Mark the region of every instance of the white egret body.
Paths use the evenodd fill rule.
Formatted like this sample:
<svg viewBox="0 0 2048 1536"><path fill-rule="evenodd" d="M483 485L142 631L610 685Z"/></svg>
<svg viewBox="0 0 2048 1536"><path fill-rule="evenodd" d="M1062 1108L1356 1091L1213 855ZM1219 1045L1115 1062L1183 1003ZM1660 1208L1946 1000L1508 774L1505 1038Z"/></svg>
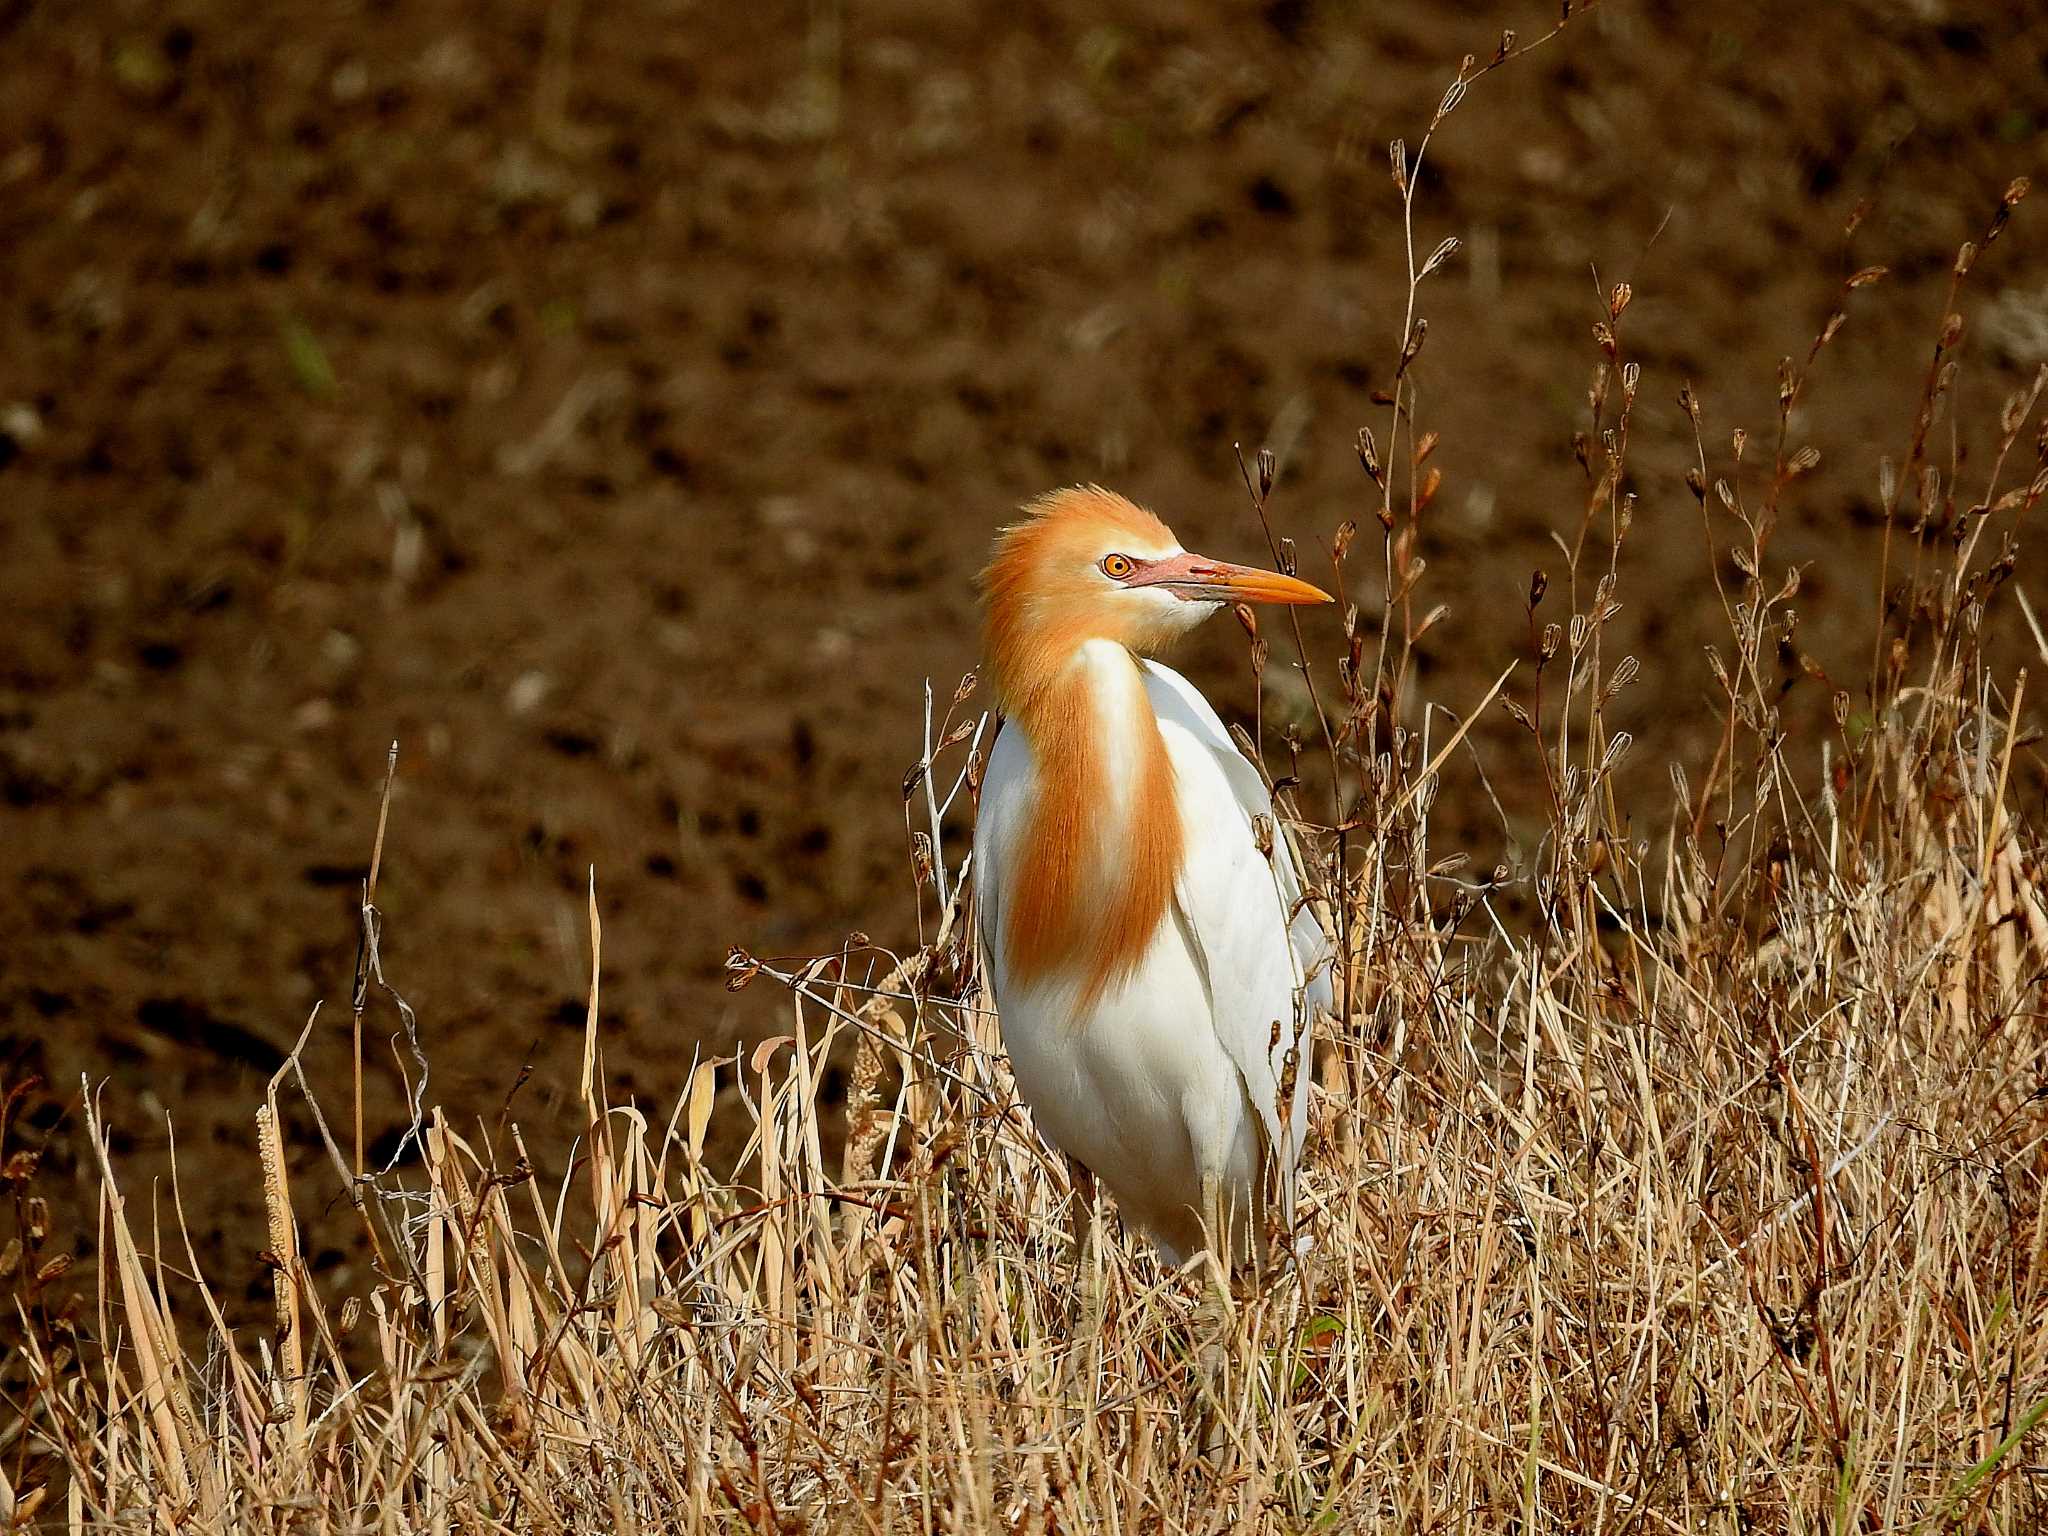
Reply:
<svg viewBox="0 0 2048 1536"><path fill-rule="evenodd" d="M1290 1211L1310 1074L1308 1022L1329 997L1323 932L1301 903L1301 877L1263 782L1199 692L1172 670L1142 657L1234 601L1327 602L1326 594L1294 578L1188 555L1158 519L1120 497L1092 487L1052 493L1002 534L986 576L987 663L1007 718L981 783L974 862L978 924L1005 1043L1019 1090L1046 1138L1109 1185L1126 1219L1150 1234L1175 1263L1203 1247L1205 1221L1237 1253L1257 1242L1266 1167L1277 1168L1284 1215ZM1281 1094L1289 1051L1298 1052L1290 1094Z"/></svg>

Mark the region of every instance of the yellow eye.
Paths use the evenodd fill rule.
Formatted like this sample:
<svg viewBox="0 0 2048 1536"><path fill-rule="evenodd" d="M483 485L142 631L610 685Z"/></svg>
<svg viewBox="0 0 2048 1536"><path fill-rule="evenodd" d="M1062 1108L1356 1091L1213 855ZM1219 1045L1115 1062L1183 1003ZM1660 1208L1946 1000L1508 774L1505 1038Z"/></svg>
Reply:
<svg viewBox="0 0 2048 1536"><path fill-rule="evenodd" d="M1134 562L1123 554L1113 553L1104 557L1100 563L1100 569L1111 579L1122 580L1130 576L1135 569Z"/></svg>

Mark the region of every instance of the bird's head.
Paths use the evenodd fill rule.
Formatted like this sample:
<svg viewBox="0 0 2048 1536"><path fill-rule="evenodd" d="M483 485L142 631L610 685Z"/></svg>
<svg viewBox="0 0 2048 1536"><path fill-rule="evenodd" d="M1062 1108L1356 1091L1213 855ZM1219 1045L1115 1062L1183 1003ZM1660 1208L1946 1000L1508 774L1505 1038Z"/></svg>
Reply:
<svg viewBox="0 0 2048 1536"><path fill-rule="evenodd" d="M985 654L999 698L1012 711L1057 675L1088 640L1108 639L1142 655L1155 652L1227 605L1243 602L1312 604L1332 601L1324 591L1292 577L1254 567L1230 564L1187 552L1159 517L1114 493L1092 486L1055 490L1024 507L1025 518L1003 529L982 579L985 615Z"/></svg>

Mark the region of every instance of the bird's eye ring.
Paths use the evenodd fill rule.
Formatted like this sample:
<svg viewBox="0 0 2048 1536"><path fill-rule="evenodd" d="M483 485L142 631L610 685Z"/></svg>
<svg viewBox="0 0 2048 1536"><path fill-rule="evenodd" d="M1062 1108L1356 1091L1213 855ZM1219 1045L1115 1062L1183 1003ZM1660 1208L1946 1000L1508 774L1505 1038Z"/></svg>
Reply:
<svg viewBox="0 0 2048 1536"><path fill-rule="evenodd" d="M1104 557L1100 563L1100 568L1105 575L1115 580L1127 579L1133 572L1135 568L1134 562L1127 556L1119 553L1113 553Z"/></svg>

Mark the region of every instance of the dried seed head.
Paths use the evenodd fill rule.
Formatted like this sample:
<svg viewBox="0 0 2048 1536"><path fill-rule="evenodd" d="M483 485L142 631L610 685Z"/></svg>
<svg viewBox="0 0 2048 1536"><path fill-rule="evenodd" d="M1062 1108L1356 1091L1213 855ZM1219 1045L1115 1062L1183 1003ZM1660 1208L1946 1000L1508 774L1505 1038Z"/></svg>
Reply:
<svg viewBox="0 0 2048 1536"><path fill-rule="evenodd" d="M1513 51L1517 33L1512 29L1503 29L1494 59L1495 65L1504 62Z"/></svg>
<svg viewBox="0 0 2048 1536"><path fill-rule="evenodd" d="M1251 607L1243 602L1233 605L1233 612L1238 622L1249 638L1256 642L1259 637L1257 617Z"/></svg>
<svg viewBox="0 0 2048 1536"><path fill-rule="evenodd" d="M1419 353L1423 346L1427 332L1427 318L1418 318L1403 347L1397 374L1403 372Z"/></svg>
<svg viewBox="0 0 2048 1536"><path fill-rule="evenodd" d="M1272 448L1262 447L1257 454L1256 460L1259 495L1262 501L1269 496L1273 485L1277 467L1277 460Z"/></svg>
<svg viewBox="0 0 2048 1536"><path fill-rule="evenodd" d="M1677 398L1679 405L1696 428L1700 421L1701 407L1695 392L1689 382L1682 385Z"/></svg>
<svg viewBox="0 0 2048 1536"><path fill-rule="evenodd" d="M2022 175L2011 182L2002 197L2001 206L2009 211L2024 199L2030 189L2030 179Z"/></svg>
<svg viewBox="0 0 2048 1536"><path fill-rule="evenodd" d="M1895 508L1896 480L1896 470L1890 456L1881 458L1879 468L1879 497L1881 505L1889 515Z"/></svg>
<svg viewBox="0 0 2048 1536"><path fill-rule="evenodd" d="M1396 138L1389 143L1389 158L1391 171L1396 188L1405 196L1408 189L1407 160L1404 140Z"/></svg>
<svg viewBox="0 0 2048 1536"><path fill-rule="evenodd" d="M2015 437L2024 421L2028 401L2026 390L2012 392L2003 404L2000 417L2002 436L2008 439Z"/></svg>
<svg viewBox="0 0 2048 1536"><path fill-rule="evenodd" d="M1731 444L1732 456L1739 465L1742 460L1748 437L1746 429L1738 427L1731 432Z"/></svg>
<svg viewBox="0 0 2048 1536"><path fill-rule="evenodd" d="M1458 237L1447 237L1438 244L1425 261L1418 275L1418 280L1427 277L1456 254L1462 245Z"/></svg>
<svg viewBox="0 0 2048 1536"><path fill-rule="evenodd" d="M1960 314L1951 313L1944 318L1940 332L1939 343L1943 350L1952 349L1960 340L1964 330L1964 320Z"/></svg>
<svg viewBox="0 0 2048 1536"><path fill-rule="evenodd" d="M1529 589L1528 608L1532 610L1541 604L1547 589L1547 573L1539 568L1532 573Z"/></svg>
<svg viewBox="0 0 2048 1536"><path fill-rule="evenodd" d="M1332 541L1332 552L1334 560L1340 563L1345 559L1349 547L1357 534L1357 522L1353 519L1348 518L1337 528Z"/></svg>
<svg viewBox="0 0 2048 1536"><path fill-rule="evenodd" d="M1512 698L1504 694L1501 697L1502 707L1518 724L1527 729L1534 729L1531 719L1526 710Z"/></svg>
<svg viewBox="0 0 2048 1536"><path fill-rule="evenodd" d="M1626 282L1618 282L1613 286L1609 298L1609 311L1611 319L1618 320L1630 303L1632 296L1632 286Z"/></svg>
<svg viewBox="0 0 2048 1536"><path fill-rule="evenodd" d="M1820 452L1815 446L1807 445L1797 450L1788 463L1788 469L1793 476L1809 472L1816 467L1820 461Z"/></svg>
<svg viewBox="0 0 2048 1536"><path fill-rule="evenodd" d="M1555 622L1546 624L1541 636L1539 650L1539 658L1541 662L1546 663L1556 656L1562 637L1561 626Z"/></svg>
<svg viewBox="0 0 2048 1536"><path fill-rule="evenodd" d="M1834 720L1838 727L1845 725L1849 715L1851 700L1848 691L1839 689L1834 692L1832 700L1832 711Z"/></svg>
<svg viewBox="0 0 2048 1536"><path fill-rule="evenodd" d="M1879 281L1888 275L1888 267L1880 264L1868 266L1859 270L1846 280L1845 288L1853 290Z"/></svg>
<svg viewBox="0 0 2048 1536"><path fill-rule="evenodd" d="M1437 774L1427 774L1415 785L1414 800L1415 812L1418 818L1426 817L1433 805L1439 782Z"/></svg>
<svg viewBox="0 0 2048 1536"><path fill-rule="evenodd" d="M1691 467L1686 470L1684 478L1687 486L1692 492L1699 503L1704 504L1706 491L1704 478L1697 467Z"/></svg>
<svg viewBox="0 0 2048 1536"><path fill-rule="evenodd" d="M1369 426L1360 426L1356 441L1356 450L1363 468L1375 484L1382 484L1382 471L1374 436Z"/></svg>
<svg viewBox="0 0 2048 1536"><path fill-rule="evenodd" d="M1973 266L1979 249L1974 242L1965 241L1958 249L1953 268L1954 274L1959 277L1967 275Z"/></svg>

